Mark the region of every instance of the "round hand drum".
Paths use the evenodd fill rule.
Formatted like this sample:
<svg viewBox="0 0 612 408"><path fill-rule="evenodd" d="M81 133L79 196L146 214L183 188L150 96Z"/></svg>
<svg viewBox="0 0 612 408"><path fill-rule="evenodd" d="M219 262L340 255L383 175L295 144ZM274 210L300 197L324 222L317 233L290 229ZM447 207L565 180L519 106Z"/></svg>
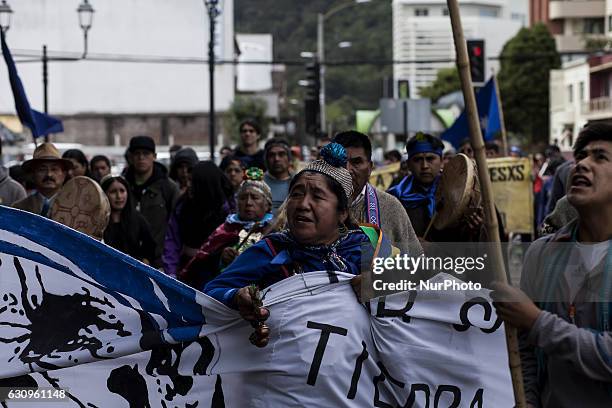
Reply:
<svg viewBox="0 0 612 408"><path fill-rule="evenodd" d="M457 226L463 218L479 207L481 203L481 195L479 182L475 163L464 154L460 153L451 159L444 167L442 175L436 193L436 216L433 224L436 229L441 230L450 227Z"/></svg>
<svg viewBox="0 0 612 408"><path fill-rule="evenodd" d="M65 184L57 195L51 208L50 217L51 219L90 236L97 239L101 239L108 224L110 213L110 204L105 194L97 182L87 177L79 176L70 180Z"/></svg>

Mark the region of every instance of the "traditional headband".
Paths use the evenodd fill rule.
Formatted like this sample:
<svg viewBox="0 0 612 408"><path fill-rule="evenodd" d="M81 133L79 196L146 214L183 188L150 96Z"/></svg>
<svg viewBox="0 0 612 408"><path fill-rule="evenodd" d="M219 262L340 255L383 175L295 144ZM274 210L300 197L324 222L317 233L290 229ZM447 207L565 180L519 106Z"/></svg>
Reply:
<svg viewBox="0 0 612 408"><path fill-rule="evenodd" d="M415 137L416 141L407 152L409 157L409 158L417 154L422 153L433 153L438 155L442 158L443 151L443 147L436 148L427 138L422 132L418 132Z"/></svg>

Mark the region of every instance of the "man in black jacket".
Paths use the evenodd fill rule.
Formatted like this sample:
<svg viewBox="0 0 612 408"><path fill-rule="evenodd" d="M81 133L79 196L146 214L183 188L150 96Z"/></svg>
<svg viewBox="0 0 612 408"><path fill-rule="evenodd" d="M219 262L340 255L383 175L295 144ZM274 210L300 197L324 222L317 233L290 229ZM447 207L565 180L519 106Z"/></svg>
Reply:
<svg viewBox="0 0 612 408"><path fill-rule="evenodd" d="M168 178L166 168L161 164L156 162L155 143L152 138L145 136L135 136L130 140L128 151L129 160L130 164L126 173L126 178L130 186L133 200L136 210L140 212L149 223L156 245L155 258L151 264L158 269L161 265L161 257L168 219L179 195L179 190L176 184Z"/></svg>

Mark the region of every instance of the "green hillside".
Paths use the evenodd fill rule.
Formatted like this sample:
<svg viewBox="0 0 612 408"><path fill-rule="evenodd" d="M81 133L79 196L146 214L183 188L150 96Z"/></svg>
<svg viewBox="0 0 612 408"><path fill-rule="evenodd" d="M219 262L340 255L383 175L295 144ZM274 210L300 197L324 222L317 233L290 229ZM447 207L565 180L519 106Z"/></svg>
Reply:
<svg viewBox="0 0 612 408"><path fill-rule="evenodd" d="M276 60L293 61L300 61L300 51L316 51L316 20L317 12L324 12L342 3L346 3L351 0L324 1L320 0L235 0L235 32L240 33L272 33L274 41L274 56ZM392 25L391 2L387 0L374 0L370 3L360 4L343 10L326 21L325 38L326 61L330 62L359 61L388 61L392 59ZM327 83L327 106L328 118L333 124L335 129L354 126L354 109L376 109L382 93L382 78L392 75L392 65L353 64L354 65L328 66L326 75ZM297 81L305 77L305 69L301 66L288 66L288 94L302 102L302 89L297 85ZM340 48L336 45L342 41L350 41L353 45L349 48Z"/></svg>

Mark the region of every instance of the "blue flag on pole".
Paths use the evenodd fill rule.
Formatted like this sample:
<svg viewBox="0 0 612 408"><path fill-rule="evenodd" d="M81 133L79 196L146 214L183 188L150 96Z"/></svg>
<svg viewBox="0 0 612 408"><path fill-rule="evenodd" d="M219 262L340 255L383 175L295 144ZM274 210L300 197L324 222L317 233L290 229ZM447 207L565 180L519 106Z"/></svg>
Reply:
<svg viewBox="0 0 612 408"><path fill-rule="evenodd" d="M500 115L497 96L497 91L493 77L476 93L476 100L482 132L485 141L492 140L497 132L501 131ZM469 137L469 127L465 109L449 129L447 129L441 134L441 138L449 142L456 148L458 148L462 140Z"/></svg>
<svg viewBox="0 0 612 408"><path fill-rule="evenodd" d="M39 137L52 133L58 133L64 131L63 126L61 121L56 118L32 109L29 103L22 83L19 77L16 67L9 49L6 43L4 32L0 31L1 43L2 47L2 51L8 70L10 83L15 101L15 105L18 116L21 122L30 129L32 134L35 139Z"/></svg>

